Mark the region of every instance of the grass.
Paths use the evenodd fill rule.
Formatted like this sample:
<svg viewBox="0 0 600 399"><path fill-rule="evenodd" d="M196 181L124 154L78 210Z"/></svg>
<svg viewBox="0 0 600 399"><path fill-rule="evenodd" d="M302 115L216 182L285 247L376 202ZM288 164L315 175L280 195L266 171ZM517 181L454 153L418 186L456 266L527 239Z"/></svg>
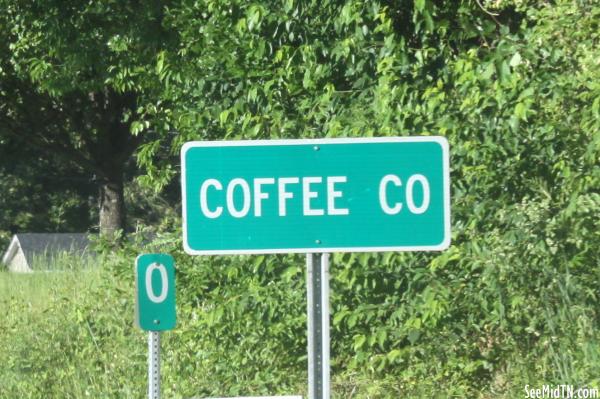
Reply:
<svg viewBox="0 0 600 399"><path fill-rule="evenodd" d="M134 398L143 397L144 385L143 370L145 366L143 352L144 347L142 334L132 327L131 303L123 303L113 294L126 289L103 267L91 267L80 259L64 257L51 266L52 271L38 271L24 274L0 272L0 307L5 315L0 337L0 399L32 398L76 398L95 397Z"/></svg>
<svg viewBox="0 0 600 399"><path fill-rule="evenodd" d="M48 272L22 273L11 273L4 271L0 272L0 304L13 303L28 309L33 314L41 313L52 307L58 296L63 297L67 296L75 301L81 298L98 283L99 269L90 269L86 270L64 270Z"/></svg>
<svg viewBox="0 0 600 399"><path fill-rule="evenodd" d="M147 334L134 326L133 256L120 254L111 259L93 261L100 267L91 267L77 259L65 257L53 265L53 270L22 274L0 272L0 309L4 314L0 337L0 399L35 398L143 398L146 394ZM499 328L481 331L486 342L497 342L497 353L473 354L457 348L461 341L446 333L451 328L467 325L463 319L449 320L447 325L432 326L432 337L404 347L403 362L390 367L383 373L374 373L344 364L335 366L332 375L333 399L442 398L522 398L525 383L535 387L545 383L597 387L600 383L600 338L594 304L586 301L583 276L578 281L569 274L544 266L542 275L548 274L551 287L541 279L543 301L526 301L528 312L508 313L512 321L500 326L511 330L507 332ZM176 329L162 335L162 392L166 398L214 397L270 393L306 393L305 359L279 364L273 354L285 354L289 350L280 340L285 338L289 316L275 322L264 321L269 309L264 302L268 300L273 309L283 311L288 300L304 301L304 294L291 300L280 287L290 283L274 280L265 285L240 284L239 291L233 283L215 284L217 273L227 274L232 265L186 264L186 257L178 263L178 324ZM240 311L238 297L247 292L254 302ZM211 283L218 291L211 300L207 291L195 291ZM301 328L288 342L297 345L305 327ZM492 298L490 292L477 293L473 288L475 298ZM483 370L481 356L490 363L491 371ZM511 286L513 299L524 290ZM466 342L464 347L473 351L482 349ZM378 350L366 348L363 352L368 355ZM502 274L502 269L497 267L491 271ZM525 332L518 330L520 326L528 327ZM352 338L338 335L338 340ZM531 335L530 343L522 338ZM334 360L342 359L334 353Z"/></svg>

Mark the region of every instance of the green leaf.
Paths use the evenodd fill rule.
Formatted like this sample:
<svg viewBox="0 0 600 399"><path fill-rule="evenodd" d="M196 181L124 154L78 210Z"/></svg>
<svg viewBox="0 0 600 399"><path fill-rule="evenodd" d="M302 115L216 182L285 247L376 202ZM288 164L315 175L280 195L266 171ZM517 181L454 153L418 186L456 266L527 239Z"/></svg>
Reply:
<svg viewBox="0 0 600 399"><path fill-rule="evenodd" d="M390 363L394 363L396 360L402 356L402 351L398 349L394 349L387 354L387 357L390 362Z"/></svg>
<svg viewBox="0 0 600 399"><path fill-rule="evenodd" d="M362 335L358 335L354 336L353 343L354 350L357 351L361 349L363 347L367 340L366 336L361 334Z"/></svg>
<svg viewBox="0 0 600 399"><path fill-rule="evenodd" d="M425 10L426 0L415 0L414 2L414 6L417 11L419 12L423 12L424 8Z"/></svg>
<svg viewBox="0 0 600 399"><path fill-rule="evenodd" d="M165 53L166 52L162 51L158 54L157 58L156 69L157 74L159 74L160 75L163 71L165 64Z"/></svg>
<svg viewBox="0 0 600 399"><path fill-rule="evenodd" d="M350 315L347 320L347 324L349 328L353 328L356 324L358 319L358 317L356 313L354 313Z"/></svg>
<svg viewBox="0 0 600 399"><path fill-rule="evenodd" d="M510 66L514 68L515 67L521 64L522 60L521 56L519 52L515 52L515 53L512 57L509 63Z"/></svg>
<svg viewBox="0 0 600 399"><path fill-rule="evenodd" d="M219 118L221 126L225 126L226 123L230 112L229 110L224 110L220 113Z"/></svg>
<svg viewBox="0 0 600 399"><path fill-rule="evenodd" d="M490 63L492 62L488 63L481 76L483 79L490 79L493 75L496 70L494 63Z"/></svg>
<svg viewBox="0 0 600 399"><path fill-rule="evenodd" d="M407 337L412 346L413 345L414 345L420 337L421 335L419 330L411 330L408 335Z"/></svg>
<svg viewBox="0 0 600 399"><path fill-rule="evenodd" d="M254 257L253 264L253 268L255 272L256 272L264 261L265 260L265 256L264 255L261 255Z"/></svg>
<svg viewBox="0 0 600 399"><path fill-rule="evenodd" d="M387 339L387 331L384 329L380 329L377 334L377 341L380 348L381 349L383 350L384 347Z"/></svg>
<svg viewBox="0 0 600 399"><path fill-rule="evenodd" d="M526 104L521 102L519 102L515 107L515 115L519 118L526 121L527 119L527 110L528 108Z"/></svg>
<svg viewBox="0 0 600 399"><path fill-rule="evenodd" d="M294 277L300 273L300 269L296 266L291 266L287 268L286 268L284 272L282 273L282 277L285 281L289 281L293 279Z"/></svg>
<svg viewBox="0 0 600 399"><path fill-rule="evenodd" d="M510 68L507 61L505 60L500 63L500 64L498 68L498 74L501 81L503 82L507 81L510 77L511 73Z"/></svg>
<svg viewBox="0 0 600 399"><path fill-rule="evenodd" d="M347 311L340 311L336 313L333 318L332 321L333 326L338 326L341 322L346 316L347 315Z"/></svg>

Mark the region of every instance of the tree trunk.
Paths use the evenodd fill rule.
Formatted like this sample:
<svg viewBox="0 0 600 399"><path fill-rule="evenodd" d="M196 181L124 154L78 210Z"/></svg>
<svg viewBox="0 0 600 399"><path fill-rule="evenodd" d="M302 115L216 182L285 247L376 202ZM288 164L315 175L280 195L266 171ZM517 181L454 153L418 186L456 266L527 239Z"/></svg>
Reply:
<svg viewBox="0 0 600 399"><path fill-rule="evenodd" d="M124 196L123 177L120 175L100 182L99 209L99 226L100 234L110 237L114 237L115 232L125 227L125 211Z"/></svg>
<svg viewBox="0 0 600 399"><path fill-rule="evenodd" d="M131 93L117 93L109 89L88 94L94 108L97 112L89 116L95 126L99 126L98 135L94 138L89 136L85 137L88 151L98 167L98 174L100 178L99 213L99 226L100 234L109 237L115 237L115 233L120 230L124 230L126 226L126 212L124 200L124 174L127 162L141 141L141 136L132 136L130 129L130 122L124 122L123 115L127 113L135 113L136 95Z"/></svg>

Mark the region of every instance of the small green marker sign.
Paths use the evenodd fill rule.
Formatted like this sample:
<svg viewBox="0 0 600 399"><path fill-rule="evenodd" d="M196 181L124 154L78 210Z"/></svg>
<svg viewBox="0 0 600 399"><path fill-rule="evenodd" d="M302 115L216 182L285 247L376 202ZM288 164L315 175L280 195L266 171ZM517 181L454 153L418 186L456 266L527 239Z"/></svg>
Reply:
<svg viewBox="0 0 600 399"><path fill-rule="evenodd" d="M171 255L165 254L143 254L136 257L135 272L136 294L135 321L137 326L144 330L151 331L163 331L173 329L176 323L175 300L175 280L174 261Z"/></svg>

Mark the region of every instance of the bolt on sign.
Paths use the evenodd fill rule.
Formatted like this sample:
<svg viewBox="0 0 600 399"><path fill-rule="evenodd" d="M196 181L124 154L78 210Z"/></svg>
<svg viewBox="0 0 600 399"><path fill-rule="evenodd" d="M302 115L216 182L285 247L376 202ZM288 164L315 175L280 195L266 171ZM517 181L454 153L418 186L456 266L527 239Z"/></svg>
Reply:
<svg viewBox="0 0 600 399"><path fill-rule="evenodd" d="M421 136L376 138L293 140L188 142L181 151L184 247L187 253L197 255L232 254L403 251L443 250L450 245L450 194L448 142L444 137Z"/></svg>
<svg viewBox="0 0 600 399"><path fill-rule="evenodd" d="M143 254L136 257L135 274L136 292L135 321L137 326L144 330L151 331L163 331L173 329L176 323L175 300L175 282L174 261L171 255L165 254Z"/></svg>

